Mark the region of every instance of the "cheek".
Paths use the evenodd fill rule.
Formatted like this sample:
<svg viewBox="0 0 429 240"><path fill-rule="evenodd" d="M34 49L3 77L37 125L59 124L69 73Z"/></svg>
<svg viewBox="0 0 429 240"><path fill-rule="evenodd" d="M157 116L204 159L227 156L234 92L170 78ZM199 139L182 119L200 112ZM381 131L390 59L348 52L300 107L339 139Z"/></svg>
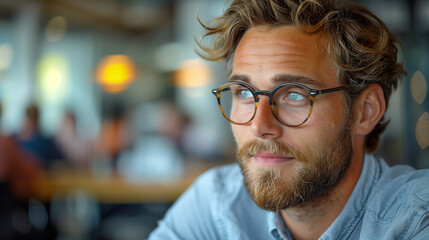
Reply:
<svg viewBox="0 0 429 240"><path fill-rule="evenodd" d="M330 129L337 128L343 125L345 120L346 110L343 97L341 94L336 94L336 93L318 102L316 101L314 104L313 110L308 122L308 124L317 128L318 129Z"/></svg>
<svg viewBox="0 0 429 240"><path fill-rule="evenodd" d="M331 111L324 110L326 111L313 111L313 112L309 120L305 123L306 125L301 128L293 129L288 129L285 135L288 140L287 142L296 147L303 149L319 149L327 139L337 135L344 127L345 121L345 109L343 106L339 106Z"/></svg>
<svg viewBox="0 0 429 240"><path fill-rule="evenodd" d="M231 124L231 126L234 138L238 146L239 147L243 145L245 142L250 140L250 135L249 137L250 131L250 130L248 126L244 125L239 125Z"/></svg>

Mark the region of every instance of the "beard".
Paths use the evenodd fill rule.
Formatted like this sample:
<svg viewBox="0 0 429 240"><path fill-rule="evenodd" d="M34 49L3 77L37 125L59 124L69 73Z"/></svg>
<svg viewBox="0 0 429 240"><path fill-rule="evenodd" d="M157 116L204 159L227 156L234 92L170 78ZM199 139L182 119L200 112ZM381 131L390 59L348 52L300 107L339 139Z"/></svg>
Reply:
<svg viewBox="0 0 429 240"><path fill-rule="evenodd" d="M320 198L326 194L340 182L351 163L353 152L351 137L349 130L349 124L345 123L347 127L343 128L339 134L323 139L323 143L319 145L316 149L301 150L291 146L287 146L275 141L263 141L257 140L246 143L239 150L237 155L244 178L244 183L250 195L256 204L261 208L270 211L277 211L294 207L303 206L308 203ZM252 166L252 156L262 151L280 155L294 156L295 161L292 169Z"/></svg>

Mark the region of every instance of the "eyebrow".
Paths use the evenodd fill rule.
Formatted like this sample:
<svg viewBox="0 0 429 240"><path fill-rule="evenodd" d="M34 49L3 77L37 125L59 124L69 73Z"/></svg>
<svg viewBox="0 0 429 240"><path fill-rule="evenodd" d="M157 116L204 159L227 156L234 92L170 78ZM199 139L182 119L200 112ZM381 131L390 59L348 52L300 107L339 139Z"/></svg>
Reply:
<svg viewBox="0 0 429 240"><path fill-rule="evenodd" d="M326 85L318 81L305 76L300 75L282 74L278 74L271 78L272 82L281 85L279 84L290 83L296 83L300 84L313 86L318 87L323 87ZM240 80L239 81L247 82L245 83L251 84L250 78L246 75L242 74L234 74L228 78L228 82Z"/></svg>

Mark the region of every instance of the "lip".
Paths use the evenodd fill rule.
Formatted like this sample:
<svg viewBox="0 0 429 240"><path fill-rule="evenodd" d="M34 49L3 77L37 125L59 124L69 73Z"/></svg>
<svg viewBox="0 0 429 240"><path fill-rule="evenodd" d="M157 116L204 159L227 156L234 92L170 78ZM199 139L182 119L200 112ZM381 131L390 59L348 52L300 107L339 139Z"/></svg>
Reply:
<svg viewBox="0 0 429 240"><path fill-rule="evenodd" d="M272 153L261 152L252 156L254 161L255 161L261 165L265 166L274 167L279 166L283 164L294 160L294 158L292 157L281 155L272 154Z"/></svg>

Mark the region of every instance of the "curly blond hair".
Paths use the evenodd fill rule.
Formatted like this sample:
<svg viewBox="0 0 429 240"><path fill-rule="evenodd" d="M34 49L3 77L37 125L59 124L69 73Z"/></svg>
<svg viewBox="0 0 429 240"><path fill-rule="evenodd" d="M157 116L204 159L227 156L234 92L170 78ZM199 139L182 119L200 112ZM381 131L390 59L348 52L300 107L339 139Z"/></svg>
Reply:
<svg viewBox="0 0 429 240"><path fill-rule="evenodd" d="M228 64L228 71L231 72L232 61L235 50L241 38L249 28L257 26L269 26L292 25L309 34L321 32L327 36L325 47L328 54L337 68L337 75L339 79L347 88L346 98L347 108L349 113L355 99L361 92L372 84L378 84L383 88L386 105L393 90L397 88L398 84L406 74L402 64L398 63L398 50L396 46L399 42L382 21L369 10L356 4L342 0L337 1L333 0L234 0L221 17L213 19L207 24L199 23L208 31L197 44L201 51L197 51L199 55L208 60L225 60ZM380 135L389 123L383 117L373 130L366 138L366 149L370 152L375 150L378 144ZM215 37L212 46L204 46L203 41L209 37Z"/></svg>

